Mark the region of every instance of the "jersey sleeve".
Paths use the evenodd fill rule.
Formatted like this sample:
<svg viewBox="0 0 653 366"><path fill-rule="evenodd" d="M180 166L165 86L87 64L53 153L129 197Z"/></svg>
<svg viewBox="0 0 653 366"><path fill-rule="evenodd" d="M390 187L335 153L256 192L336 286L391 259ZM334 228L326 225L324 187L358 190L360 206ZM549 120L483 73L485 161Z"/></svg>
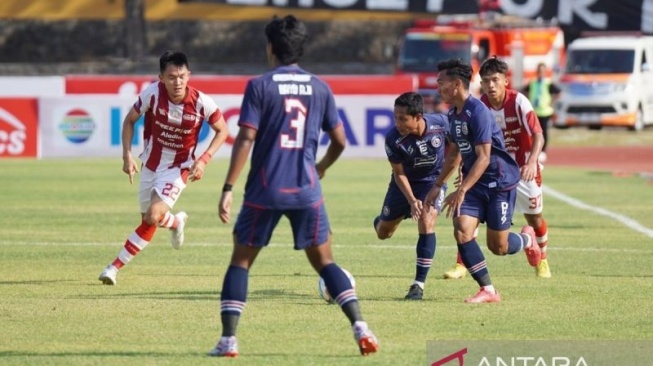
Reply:
<svg viewBox="0 0 653 366"><path fill-rule="evenodd" d="M394 164L402 163L403 159L401 152L397 149L394 142L395 138L392 133L386 134L385 143L385 149L386 155L388 159L391 163L396 163Z"/></svg>
<svg viewBox="0 0 653 366"><path fill-rule="evenodd" d="M524 131L525 129L528 133L531 137L533 134L542 133L542 129L538 119L534 110L531 103L526 96L518 92L515 99L515 108L519 118L523 125Z"/></svg>
<svg viewBox="0 0 653 366"><path fill-rule="evenodd" d="M493 126L496 125L495 119L489 109L479 101L472 113L473 113L476 118L471 118L470 121L473 125L471 129L474 133L473 140L473 145L490 144L492 143Z"/></svg>
<svg viewBox="0 0 653 366"><path fill-rule="evenodd" d="M208 123L212 125L216 123L222 116L221 111L214 99L203 93L200 93L200 102L202 105L204 112L204 118Z"/></svg>
<svg viewBox="0 0 653 366"><path fill-rule="evenodd" d="M338 112L333 94L331 90L327 84L326 89L326 93L327 95L325 109L325 114L321 129L324 131L328 131L332 130L337 127L340 123Z"/></svg>
<svg viewBox="0 0 653 366"><path fill-rule="evenodd" d="M262 97L256 87L254 80L250 80L247 84L241 107L239 122L238 121L239 126L245 126L258 130L262 108Z"/></svg>
<svg viewBox="0 0 653 366"><path fill-rule="evenodd" d="M159 83L157 82L151 84L142 91L139 96L136 102L134 104L132 108L140 114L143 114L149 110L153 107L153 103L159 90Z"/></svg>

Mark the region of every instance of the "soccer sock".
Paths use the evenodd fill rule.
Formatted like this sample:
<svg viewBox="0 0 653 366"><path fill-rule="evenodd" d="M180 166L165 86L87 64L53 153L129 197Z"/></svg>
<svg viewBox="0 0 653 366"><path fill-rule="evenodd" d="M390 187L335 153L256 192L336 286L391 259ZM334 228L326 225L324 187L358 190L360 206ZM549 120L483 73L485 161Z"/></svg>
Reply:
<svg viewBox="0 0 653 366"><path fill-rule="evenodd" d="M511 232L508 235L508 247L507 254L513 254L517 253L525 248L528 241L528 237L524 234L518 234Z"/></svg>
<svg viewBox="0 0 653 366"><path fill-rule="evenodd" d="M548 227L546 221L542 218L542 225L538 227L534 227L535 232L538 245L541 249L542 259L546 259L547 255L546 251L548 242Z"/></svg>
<svg viewBox="0 0 653 366"><path fill-rule="evenodd" d="M373 225L375 232L377 229L377 225L380 221L380 216L376 216L374 220Z"/></svg>
<svg viewBox="0 0 653 366"><path fill-rule="evenodd" d="M363 321L358 301L356 294L348 277L337 264L331 263L323 268L319 274L324 280L327 289L334 299L342 309L345 314L352 324L356 321Z"/></svg>
<svg viewBox="0 0 653 366"><path fill-rule="evenodd" d="M456 263L461 265L464 266L464 264L462 260L460 252L458 250L457 254L457 258Z"/></svg>
<svg viewBox="0 0 653 366"><path fill-rule="evenodd" d="M484 256L478 244L475 239L473 239L466 243L458 244L458 249L464 264L473 278L479 285L480 287L484 287L492 285Z"/></svg>
<svg viewBox="0 0 653 366"><path fill-rule="evenodd" d="M222 335L224 337L235 336L239 318L243 311L246 303L247 290L248 286L248 270L238 266L231 265L226 272L221 293L221 307Z"/></svg>
<svg viewBox="0 0 653 366"><path fill-rule="evenodd" d="M175 215L174 215L169 211L167 211L163 216L163 217L159 222L159 226L161 227L174 229L177 228L178 224L178 220Z"/></svg>
<svg viewBox="0 0 653 366"><path fill-rule="evenodd" d="M415 281L423 283L426 281L427 275L432 264L435 253L436 245L436 237L434 232L429 234L419 234L419 238L416 247L416 270Z"/></svg>
<svg viewBox="0 0 653 366"><path fill-rule="evenodd" d="M118 269L121 269L124 265L128 263L142 250L147 246L152 239L157 228L157 226L147 224L144 220L143 220L140 226L136 228L134 232L129 236L119 254L112 264Z"/></svg>

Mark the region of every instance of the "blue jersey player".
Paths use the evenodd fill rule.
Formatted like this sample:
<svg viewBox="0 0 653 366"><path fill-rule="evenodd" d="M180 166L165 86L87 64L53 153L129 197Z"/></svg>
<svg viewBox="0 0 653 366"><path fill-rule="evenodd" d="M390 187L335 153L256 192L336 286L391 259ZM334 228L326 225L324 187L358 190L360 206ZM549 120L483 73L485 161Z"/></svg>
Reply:
<svg viewBox="0 0 653 366"><path fill-rule="evenodd" d="M441 171L444 160L445 141L449 126L446 114L423 114L423 98L416 92L408 92L401 95L395 100L394 109L395 127L387 133L385 143L386 154L392 168L392 174L381 212L373 222L378 238L383 240L391 237L403 219L412 218L417 221L419 237L416 246L416 272L414 280L405 297L406 300L422 300L424 285L435 254L436 240L434 228L443 200L446 189L442 189L434 204L430 209L424 210L424 199L433 186Z"/></svg>
<svg viewBox="0 0 653 366"><path fill-rule="evenodd" d="M496 255L513 254L525 249L530 264L535 266L541 261L541 253L532 228L526 225L518 235L509 231L515 204L517 186L520 179L520 171L517 163L506 151L503 134L490 111L484 104L469 93L469 85L472 74L472 67L458 60L448 60L438 64L438 86L443 99L452 106L448 114L450 125L449 137L452 142L443 169L443 173L427 196L426 204L430 204L434 198L438 197L446 174L455 170L459 164L458 159L462 158L462 180L459 187L445 198L444 206L447 207L447 216L453 216L454 235L463 262L480 288L477 294L465 300L469 303L499 302L502 298L492 285L484 256L473 234L480 222L485 222L487 226L487 246Z"/></svg>
<svg viewBox="0 0 653 366"><path fill-rule="evenodd" d="M361 354L366 355L378 351L378 341L362 317L357 296L348 277L334 261L330 247L331 231L319 180L341 154L347 144L344 129L339 120L332 92L326 83L299 67L297 63L302 56L307 35L305 25L292 15L281 18L275 17L265 27L268 60L273 70L248 82L242 104L239 122L240 129L233 147L230 164L219 205L219 217L225 223L229 223L232 200L232 189L245 164L251 151L251 165L245 188L244 201L233 230L234 245L230 264L224 277L221 298L222 335L214 349L209 352L210 356L235 357L238 353L236 328L246 302L249 270L262 247L268 244L275 228L283 215L289 219L292 228L295 249L304 250L311 265L324 280L329 292L349 319ZM323 158L316 164L319 133L324 130L332 140Z"/></svg>

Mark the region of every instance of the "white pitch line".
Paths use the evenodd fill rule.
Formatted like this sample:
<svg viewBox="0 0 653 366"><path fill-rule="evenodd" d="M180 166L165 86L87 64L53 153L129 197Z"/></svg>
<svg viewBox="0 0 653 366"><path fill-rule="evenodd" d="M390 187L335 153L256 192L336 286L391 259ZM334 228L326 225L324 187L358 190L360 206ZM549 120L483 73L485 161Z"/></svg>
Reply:
<svg viewBox="0 0 653 366"><path fill-rule="evenodd" d="M5 246L49 246L72 247L118 247L123 245L123 243L102 243L94 242L83 243L79 242L75 243L37 242L0 241L0 247ZM546 250L551 251L591 252L631 253L653 253L653 249L649 250L643 249L607 248L585 248L563 247L555 246ZM414 244L400 245L373 244L354 245L332 244L332 247L340 249L371 249L408 250L415 250ZM200 243L188 243L188 247L231 247L232 243L209 243L204 242ZM267 247L275 248L292 249L292 244L271 243ZM457 247L452 245L438 245L437 250L457 250ZM156 243L155 246L160 246Z"/></svg>
<svg viewBox="0 0 653 366"><path fill-rule="evenodd" d="M546 195L553 197L570 205L577 208L593 212L594 213L611 218L621 223L625 226L637 232L639 232L653 239L653 229L644 226L635 220L626 216L597 206L593 206L557 191L549 186L543 185L543 189Z"/></svg>

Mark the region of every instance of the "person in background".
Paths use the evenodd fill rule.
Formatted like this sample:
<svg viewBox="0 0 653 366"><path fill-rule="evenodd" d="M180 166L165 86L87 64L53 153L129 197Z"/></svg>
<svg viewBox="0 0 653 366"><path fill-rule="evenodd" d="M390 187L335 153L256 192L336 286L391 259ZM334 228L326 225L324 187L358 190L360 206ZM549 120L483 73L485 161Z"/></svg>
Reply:
<svg viewBox="0 0 653 366"><path fill-rule="evenodd" d="M550 124L550 120L554 114L554 103L560 96L561 90L550 78L546 77L547 71L547 67L543 62L537 65L537 77L527 84L523 92L527 96L531 103L538 119L543 133L544 143L542 150L539 156L539 161L542 163L546 162L547 157L546 150L549 139L548 129Z"/></svg>
<svg viewBox="0 0 653 366"><path fill-rule="evenodd" d="M447 114L449 109L447 105L442 101L442 97L438 91L426 93L422 94L423 99L424 113L427 114L434 113L438 113Z"/></svg>

